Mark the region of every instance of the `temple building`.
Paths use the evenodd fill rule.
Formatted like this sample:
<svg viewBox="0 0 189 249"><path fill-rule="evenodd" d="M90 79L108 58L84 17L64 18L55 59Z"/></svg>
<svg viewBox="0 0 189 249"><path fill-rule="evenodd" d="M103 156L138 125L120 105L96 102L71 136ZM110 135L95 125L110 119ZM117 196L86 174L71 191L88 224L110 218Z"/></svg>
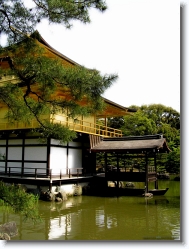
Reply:
<svg viewBox="0 0 189 249"><path fill-rule="evenodd" d="M29 124L19 121L12 123L6 115L9 107L2 101L0 101L0 179L5 181L38 186L48 186L50 190L57 185L59 186L87 182L95 175L97 175L96 160L96 153L104 153L105 158L109 152L116 156L117 164L117 172L119 172L119 158L128 153L138 153L142 154L147 158L147 154L154 155L160 151L165 152L169 151L165 139L161 136L130 138L130 139L123 137L121 130L111 128L107 126L107 118L124 116L135 112L135 110L122 106L103 97L105 107L102 111L86 117L82 116L78 117L76 122L69 117L68 113L55 113L47 115L45 118L54 123L58 123L69 128L77 133L77 137L70 142L62 144L60 141L52 137L46 139L41 142L39 134L32 131L40 125L35 118ZM137 178L133 178L133 175L123 172L122 176L108 171L108 164L105 165L105 176L108 181L144 181L146 185L148 181L157 181L157 171L156 167L150 177L148 170L148 163L146 159L146 174L148 175L138 173ZM63 65L70 66L78 66L80 65L54 49L38 34L37 41L38 46L42 48L46 55L50 58L57 58L61 59ZM0 87L2 87L7 83L18 84L18 79L13 76L0 75ZM4 56L0 58L0 65L1 69L5 69L9 67L8 58ZM57 88L55 95L66 99L66 92L62 92ZM81 104L88 105L85 100ZM156 189L158 187L156 182Z"/></svg>
<svg viewBox="0 0 189 249"><path fill-rule="evenodd" d="M45 179L58 177L61 179L66 178L71 179L71 176L80 175L92 175L95 171L95 163L92 159L93 154L90 153L90 136L97 139L100 137L121 137L122 133L121 130L111 128L107 126L107 117L123 116L134 111L122 106L107 99L103 98L105 104L105 108L102 112L87 117L83 116L77 118L77 123L68 117L67 113L63 114L58 113L45 117L55 123L59 123L77 132L77 138L68 143L62 144L57 140L53 138L48 138L43 144L39 139L39 134L32 133L32 130L38 127L39 125L36 119L31 120L30 125L23 122L17 122L11 123L6 115L8 108L6 104L1 101L0 104L0 175L3 179L11 176L11 181L22 178L22 182L28 182L29 179L37 179L42 181L38 184L46 184ZM50 58L58 58L62 60L62 64L68 66L76 66L80 65L54 49L38 34L37 42L39 47L42 47L46 54ZM0 82L0 86L4 85L8 82L14 84L18 83L18 79L14 76L1 75ZM9 68L8 59L5 55L4 57L0 58L0 65L1 69ZM55 95L64 97L65 93L57 90ZM96 121L101 120L102 125Z"/></svg>

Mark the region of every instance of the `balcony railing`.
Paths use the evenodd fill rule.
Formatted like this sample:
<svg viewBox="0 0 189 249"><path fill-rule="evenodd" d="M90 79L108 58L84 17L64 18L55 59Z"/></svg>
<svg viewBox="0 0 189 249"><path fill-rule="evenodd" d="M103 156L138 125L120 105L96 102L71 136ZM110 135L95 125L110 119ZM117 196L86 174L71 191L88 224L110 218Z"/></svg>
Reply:
<svg viewBox="0 0 189 249"><path fill-rule="evenodd" d="M77 168L57 169L53 169L39 168L23 167L25 168L17 167L7 167L5 170L5 167L0 166L0 176L3 177L18 177L22 178L27 177L37 179L41 178L43 179L47 178L51 180L52 179L65 179L72 178L85 177L89 175L87 173L86 175L83 169L84 168ZM65 172L66 170L66 174Z"/></svg>
<svg viewBox="0 0 189 249"><path fill-rule="evenodd" d="M77 120L76 122L72 121L69 121L68 117L64 116L64 119L52 118L51 117L51 122L54 123L58 123L65 126L69 127L70 130L73 130L79 132L107 137L122 137L122 131L120 130L109 127L94 123L82 120ZM27 124L23 122L17 122L11 123L6 120L6 119L0 119L0 130L4 130L21 129L30 129L39 127L39 123L35 120L31 120L30 124Z"/></svg>
<svg viewBox="0 0 189 249"><path fill-rule="evenodd" d="M94 123L86 121L81 120L77 120L76 122L64 120L60 120L56 118L57 119L52 119L53 124L54 123L58 123L66 126L69 127L70 130L73 130L79 132L90 134L97 135L105 137L122 137L122 131L120 130Z"/></svg>

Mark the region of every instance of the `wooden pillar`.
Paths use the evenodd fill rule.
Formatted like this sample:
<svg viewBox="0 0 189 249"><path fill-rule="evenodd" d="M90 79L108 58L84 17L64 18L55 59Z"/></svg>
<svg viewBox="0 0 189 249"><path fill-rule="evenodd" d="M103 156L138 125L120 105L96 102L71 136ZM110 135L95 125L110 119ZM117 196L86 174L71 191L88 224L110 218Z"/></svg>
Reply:
<svg viewBox="0 0 189 249"><path fill-rule="evenodd" d="M51 193L52 189L52 179L50 179L49 186L49 190Z"/></svg>
<svg viewBox="0 0 189 249"><path fill-rule="evenodd" d="M96 153L91 153L90 156L90 163L91 167L90 169L91 173L90 171L91 175L97 174L96 173Z"/></svg>
<svg viewBox="0 0 189 249"><path fill-rule="evenodd" d="M104 155L105 167L105 176L106 178L107 170L107 154L106 151Z"/></svg>
<svg viewBox="0 0 189 249"><path fill-rule="evenodd" d="M47 177L50 173L50 154L51 140L50 138L47 138L47 162L46 169L47 169L46 171Z"/></svg>
<svg viewBox="0 0 189 249"><path fill-rule="evenodd" d="M5 173L6 175L8 171L7 170L8 164L7 160L8 162L8 151L9 153L8 146L9 136L7 133L6 138L6 146L5 159Z"/></svg>
<svg viewBox="0 0 189 249"><path fill-rule="evenodd" d="M157 168L156 155L156 151L154 154L154 163L155 167L156 177L157 178ZM158 189L158 178L157 180L156 178L155 185L155 189Z"/></svg>
<svg viewBox="0 0 189 249"><path fill-rule="evenodd" d="M117 185L116 186L117 196L119 196L119 156L117 153Z"/></svg>
<svg viewBox="0 0 189 249"><path fill-rule="evenodd" d="M107 137L107 119L106 115L104 119L105 130L105 134Z"/></svg>
<svg viewBox="0 0 189 249"><path fill-rule="evenodd" d="M68 163L69 149L69 143L67 143L66 148L66 174L69 174Z"/></svg>
<svg viewBox="0 0 189 249"><path fill-rule="evenodd" d="M24 167L25 153L25 133L22 139L22 156L21 171L21 178L24 174Z"/></svg>
<svg viewBox="0 0 189 249"><path fill-rule="evenodd" d="M148 192L148 155L146 150L145 155L145 182L146 190L145 190L147 194Z"/></svg>
<svg viewBox="0 0 189 249"><path fill-rule="evenodd" d="M108 186L107 172L107 155L106 151L104 155L105 165L105 176L106 186Z"/></svg>

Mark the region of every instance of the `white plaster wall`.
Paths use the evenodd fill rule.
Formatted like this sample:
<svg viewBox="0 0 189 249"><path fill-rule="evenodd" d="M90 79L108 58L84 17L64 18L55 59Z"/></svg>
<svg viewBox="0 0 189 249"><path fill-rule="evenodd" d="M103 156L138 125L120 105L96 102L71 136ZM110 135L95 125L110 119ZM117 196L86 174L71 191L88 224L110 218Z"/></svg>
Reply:
<svg viewBox="0 0 189 249"><path fill-rule="evenodd" d="M55 145L59 145L66 146L68 144L66 143L61 144L59 140L53 139L51 139L51 144Z"/></svg>
<svg viewBox="0 0 189 249"><path fill-rule="evenodd" d="M68 146L69 145L70 146L77 147L81 147L81 143L79 142L69 142Z"/></svg>
<svg viewBox="0 0 189 249"><path fill-rule="evenodd" d="M40 140L35 138L33 139L28 139L28 137L25 141L25 144L41 144Z"/></svg>
<svg viewBox="0 0 189 249"><path fill-rule="evenodd" d="M6 145L6 140L0 140L0 145Z"/></svg>
<svg viewBox="0 0 189 249"><path fill-rule="evenodd" d="M75 149L69 148L68 159L68 168L74 169L78 168L82 168L82 149ZM71 170L71 173L77 173L77 171L75 170Z"/></svg>
<svg viewBox="0 0 189 249"><path fill-rule="evenodd" d="M9 145L16 145L14 144L18 145L21 145L22 143L22 139L10 139L8 142Z"/></svg>
<svg viewBox="0 0 189 249"><path fill-rule="evenodd" d="M22 147L9 147L8 152L8 160L21 160L22 158Z"/></svg>
<svg viewBox="0 0 189 249"><path fill-rule="evenodd" d="M67 149L65 148L55 147L51 147L50 154L50 169L52 169L52 174L60 174L60 170L61 168L62 174L66 174L67 155Z"/></svg>
<svg viewBox="0 0 189 249"><path fill-rule="evenodd" d="M46 147L36 147L32 146L34 147L25 147L25 158L23 159L28 160L36 160L43 161L47 159L47 151Z"/></svg>

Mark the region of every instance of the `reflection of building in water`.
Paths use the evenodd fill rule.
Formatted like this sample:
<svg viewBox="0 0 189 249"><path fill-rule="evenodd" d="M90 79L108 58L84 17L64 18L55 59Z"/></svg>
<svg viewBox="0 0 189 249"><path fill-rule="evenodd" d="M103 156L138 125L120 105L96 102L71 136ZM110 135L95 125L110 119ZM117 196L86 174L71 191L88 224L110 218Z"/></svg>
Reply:
<svg viewBox="0 0 189 249"><path fill-rule="evenodd" d="M96 213L96 226L100 228L103 227L107 228L108 229L112 228L117 227L117 217L116 219L115 215L109 214L108 215L106 214L104 209L100 209L98 210L97 208Z"/></svg>
<svg viewBox="0 0 189 249"><path fill-rule="evenodd" d="M66 214L68 215L57 217L59 218L52 219L50 220L49 225L50 225L49 228L48 239L51 240L57 240L60 236L63 239L62 237L65 236L65 241L67 238L67 234L71 232L71 214Z"/></svg>
<svg viewBox="0 0 189 249"><path fill-rule="evenodd" d="M42 222L37 223L34 225L29 221L22 221L21 216L17 215L0 213L0 223L4 223L10 221L15 221L18 227L19 233L17 237L14 238L17 240L119 240L153 239L152 240L160 239L158 236L169 240L174 239L179 232L179 210L174 208L170 208L165 197L158 202L156 198L146 201L143 197L125 198L121 199L113 198L91 198L79 196L80 197L69 198L66 202L60 203L55 203L39 202L40 211L43 219Z"/></svg>

